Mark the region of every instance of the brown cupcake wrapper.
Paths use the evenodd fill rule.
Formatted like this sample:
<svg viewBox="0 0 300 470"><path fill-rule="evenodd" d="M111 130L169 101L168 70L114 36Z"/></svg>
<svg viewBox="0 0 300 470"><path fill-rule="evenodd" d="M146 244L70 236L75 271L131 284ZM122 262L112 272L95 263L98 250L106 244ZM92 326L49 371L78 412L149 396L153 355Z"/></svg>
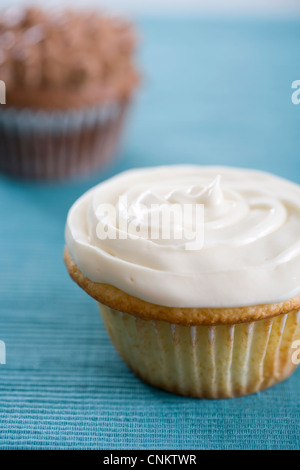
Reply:
<svg viewBox="0 0 300 470"><path fill-rule="evenodd" d="M163 321L144 320L133 315L120 312L99 304L103 319L112 341L120 355L137 376L152 385L173 393L200 398L227 398L256 393L286 379L298 367L293 358L294 342L300 340L300 311L295 310L287 314L282 314L275 317L253 322L228 325L207 326L203 325L193 326L176 325Z"/></svg>
<svg viewBox="0 0 300 470"><path fill-rule="evenodd" d="M6 109L2 106L0 110L0 171L25 178L41 180L60 180L91 172L99 168L113 157L118 147L126 113L129 105L128 100L118 103L112 103L79 112L75 111L64 112L58 111L49 112L24 109L20 110L10 108Z"/></svg>

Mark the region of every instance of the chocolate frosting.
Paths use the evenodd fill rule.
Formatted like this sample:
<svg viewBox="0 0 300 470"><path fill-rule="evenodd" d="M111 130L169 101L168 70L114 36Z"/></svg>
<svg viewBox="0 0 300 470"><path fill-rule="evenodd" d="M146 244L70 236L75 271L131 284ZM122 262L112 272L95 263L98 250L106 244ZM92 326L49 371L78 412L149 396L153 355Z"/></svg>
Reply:
<svg viewBox="0 0 300 470"><path fill-rule="evenodd" d="M87 105L112 99L128 98L137 84L138 75L134 65L134 55L136 39L132 25L121 19L94 12L64 10L59 12L52 13L36 8L28 8L24 10L4 11L0 18L0 79L5 81L7 90L7 105L51 107L67 107L72 105L73 99Z"/></svg>

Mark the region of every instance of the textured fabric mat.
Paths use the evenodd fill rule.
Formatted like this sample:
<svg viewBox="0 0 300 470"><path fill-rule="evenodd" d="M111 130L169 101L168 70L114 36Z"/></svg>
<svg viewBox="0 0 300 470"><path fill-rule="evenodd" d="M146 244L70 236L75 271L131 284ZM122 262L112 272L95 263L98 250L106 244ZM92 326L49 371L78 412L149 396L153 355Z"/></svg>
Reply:
<svg viewBox="0 0 300 470"><path fill-rule="evenodd" d="M143 384L127 368L119 358L108 338L99 315L97 305L69 279L62 261L64 223L69 205L89 187L121 170L137 166L188 162L192 163L234 165L264 169L300 182L299 138L300 124L300 107L291 103L291 82L300 78L300 23L295 21L223 21L144 19L140 24L142 43L140 62L144 71L144 87L137 99L122 151L117 162L91 178L64 184L47 185L27 183L0 176L0 340L5 341L7 349L7 365L0 365L0 448L114 449L299 449L299 405L300 369L288 381L260 394L239 399L215 401L188 399L162 392Z"/></svg>

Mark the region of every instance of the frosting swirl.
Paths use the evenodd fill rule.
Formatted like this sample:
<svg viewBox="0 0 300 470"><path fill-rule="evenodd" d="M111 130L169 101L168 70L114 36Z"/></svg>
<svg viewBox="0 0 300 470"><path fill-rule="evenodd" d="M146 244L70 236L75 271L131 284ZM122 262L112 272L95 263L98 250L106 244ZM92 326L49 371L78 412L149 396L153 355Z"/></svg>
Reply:
<svg viewBox="0 0 300 470"><path fill-rule="evenodd" d="M93 188L76 201L69 211L66 228L66 243L73 258L82 272L92 281L111 284L136 297L155 304L171 307L207 307L212 308L238 307L285 301L300 293L300 186L270 174L257 171L222 167L172 166L126 171ZM165 217L162 208L184 207L202 205L204 218L196 219L192 213L180 224ZM195 245L193 235L202 233L201 242ZM114 215L107 215L108 204L115 209ZM169 237L163 237L167 222L169 226ZM105 229L109 230L110 236L103 236Z"/></svg>

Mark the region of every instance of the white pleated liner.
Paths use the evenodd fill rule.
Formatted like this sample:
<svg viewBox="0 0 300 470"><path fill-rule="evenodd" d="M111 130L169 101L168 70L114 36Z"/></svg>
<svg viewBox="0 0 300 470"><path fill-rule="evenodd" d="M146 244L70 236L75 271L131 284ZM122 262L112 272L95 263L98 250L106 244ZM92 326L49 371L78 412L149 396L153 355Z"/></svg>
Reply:
<svg viewBox="0 0 300 470"><path fill-rule="evenodd" d="M104 306L100 305L102 316L115 347L128 365L137 375L148 383L174 393L202 398L226 398L254 393L269 387L287 378L297 366L292 362L293 342L300 339L300 314L296 311L269 319L234 325L202 326L182 326L160 321L146 321L129 314L123 314Z"/></svg>
<svg viewBox="0 0 300 470"><path fill-rule="evenodd" d="M79 174L86 173L98 168L115 153L118 145L123 122L128 103L113 103L80 111L51 111L18 110L11 108L0 110L0 170L12 174L18 175L26 178L41 179L61 179Z"/></svg>

